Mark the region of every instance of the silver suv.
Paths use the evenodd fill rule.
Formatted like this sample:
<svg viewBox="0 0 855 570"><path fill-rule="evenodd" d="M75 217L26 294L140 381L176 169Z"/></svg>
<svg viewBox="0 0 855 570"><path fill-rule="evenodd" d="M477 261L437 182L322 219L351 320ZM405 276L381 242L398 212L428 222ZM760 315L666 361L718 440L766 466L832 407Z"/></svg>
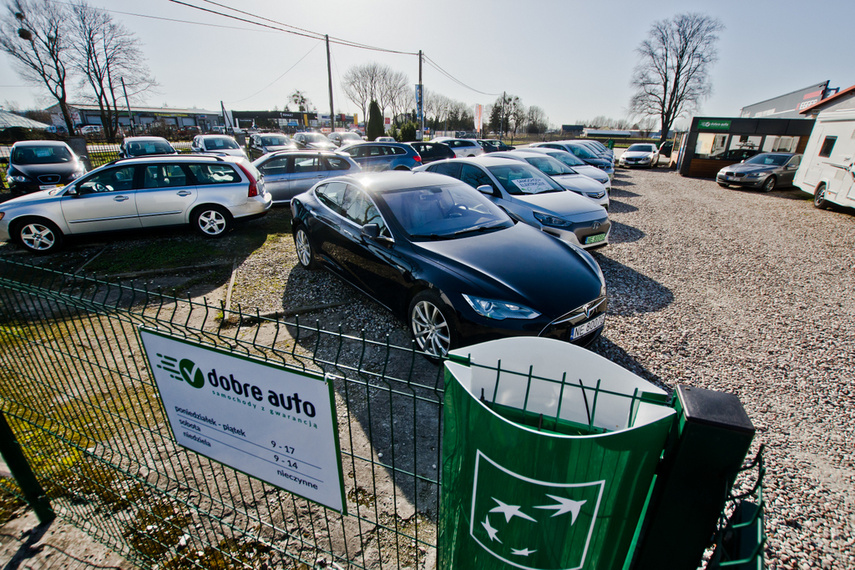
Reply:
<svg viewBox="0 0 855 570"><path fill-rule="evenodd" d="M257 169L244 158L228 156L190 155L172 155L121 159L100 167L64 187L41 191L9 200L0 204L0 240L13 240L32 252L43 253L52 252L60 247L65 236L80 235L101 232L188 224L203 236L218 237L227 232L236 220L245 220L264 215L271 208L272 196L265 190L263 178Z"/></svg>

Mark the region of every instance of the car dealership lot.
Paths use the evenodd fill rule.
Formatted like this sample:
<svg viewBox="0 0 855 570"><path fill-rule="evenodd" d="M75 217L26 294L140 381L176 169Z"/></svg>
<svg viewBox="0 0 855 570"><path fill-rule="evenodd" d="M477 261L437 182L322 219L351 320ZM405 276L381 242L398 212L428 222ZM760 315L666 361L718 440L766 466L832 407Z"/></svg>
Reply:
<svg viewBox="0 0 855 570"><path fill-rule="evenodd" d="M719 188L714 181L684 178L663 168L650 171L617 169L612 195L610 245L594 252L609 286L609 311L603 336L591 349L671 390L679 383L737 393L757 429L754 445L766 444L765 493L769 568L854 568L855 492L855 375L852 364L855 342L855 212L814 209L809 196L794 189L762 192ZM407 325L323 271L307 271L300 267L288 231L288 210L276 207L262 222L270 233L268 240L254 239L251 250L239 256L230 250L236 269L229 303L250 312L290 314L297 311L326 328L381 339L388 333L393 344L407 343ZM150 243L155 248L166 239L202 241L187 230L155 235L141 234L109 242L86 241L72 245L68 251L37 260L48 264L64 256L77 256L74 270L101 251L99 259ZM229 279L218 274L210 283L194 284L187 292L217 302L226 295ZM17 247L1 246L0 255L16 254ZM148 278L151 287L167 277Z"/></svg>

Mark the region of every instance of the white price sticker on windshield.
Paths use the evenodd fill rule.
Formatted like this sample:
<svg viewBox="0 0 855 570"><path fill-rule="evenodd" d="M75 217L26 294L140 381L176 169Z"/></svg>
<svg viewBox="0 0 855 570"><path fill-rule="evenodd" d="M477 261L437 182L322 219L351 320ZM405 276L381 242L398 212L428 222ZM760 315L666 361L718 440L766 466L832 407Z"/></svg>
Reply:
<svg viewBox="0 0 855 570"><path fill-rule="evenodd" d="M525 178L523 179L516 179L512 181L523 193L534 194L552 190L552 188L547 181L539 178Z"/></svg>

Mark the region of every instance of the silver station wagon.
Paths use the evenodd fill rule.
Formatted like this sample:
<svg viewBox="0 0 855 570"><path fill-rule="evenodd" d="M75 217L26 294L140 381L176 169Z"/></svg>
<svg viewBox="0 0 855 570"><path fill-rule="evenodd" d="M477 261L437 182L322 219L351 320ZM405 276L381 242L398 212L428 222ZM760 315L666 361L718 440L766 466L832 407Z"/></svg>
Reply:
<svg viewBox="0 0 855 570"><path fill-rule="evenodd" d="M64 187L41 191L9 200L0 204L0 240L13 240L34 253L52 252L60 247L64 237L102 232L180 225L189 225L205 237L218 237L227 232L235 222L264 215L272 205L272 196L265 189L262 175L246 158L227 156L188 156L172 155L121 159L100 167Z"/></svg>

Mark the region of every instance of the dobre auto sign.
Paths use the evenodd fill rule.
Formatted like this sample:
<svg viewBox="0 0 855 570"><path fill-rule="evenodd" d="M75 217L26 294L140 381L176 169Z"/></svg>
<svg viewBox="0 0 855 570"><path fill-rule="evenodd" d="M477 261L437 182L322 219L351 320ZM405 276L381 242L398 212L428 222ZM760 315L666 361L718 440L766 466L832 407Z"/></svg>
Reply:
<svg viewBox="0 0 855 570"><path fill-rule="evenodd" d="M141 327L140 335L172 432L179 445L269 483L340 512L345 512L344 492L332 385L323 378L206 347Z"/></svg>

